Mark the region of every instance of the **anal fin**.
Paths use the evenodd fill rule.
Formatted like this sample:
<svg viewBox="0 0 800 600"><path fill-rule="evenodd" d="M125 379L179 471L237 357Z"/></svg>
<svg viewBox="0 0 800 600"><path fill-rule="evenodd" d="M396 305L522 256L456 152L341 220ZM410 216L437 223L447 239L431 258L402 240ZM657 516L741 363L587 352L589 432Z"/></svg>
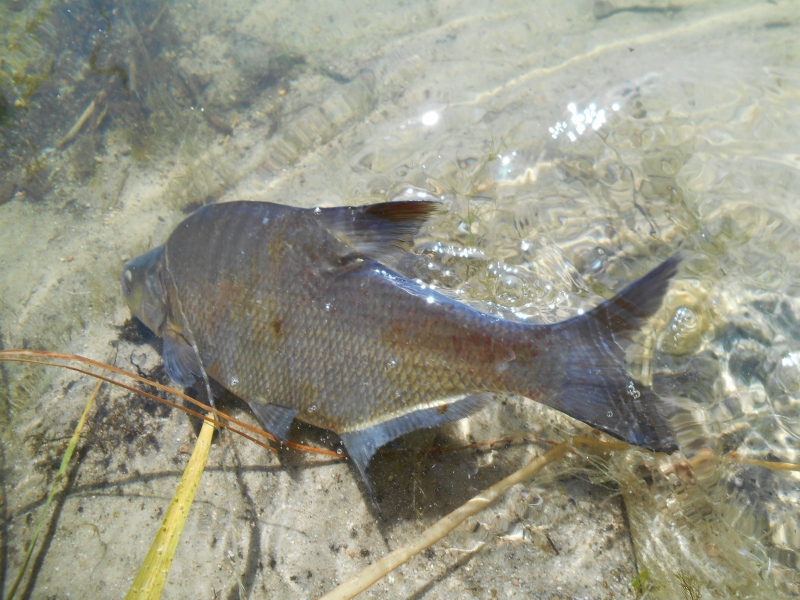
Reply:
<svg viewBox="0 0 800 600"><path fill-rule="evenodd" d="M267 432L271 434L279 443L284 444L288 443L289 434L293 420L298 411L294 409L287 408L271 404L263 404L252 401L248 403L260 422Z"/></svg>
<svg viewBox="0 0 800 600"><path fill-rule="evenodd" d="M435 427L467 417L483 409L493 396L488 392L466 396L454 401L428 408L418 410L385 422L360 430L353 430L339 434L349 455L357 467L366 485L370 487L367 471L370 460L378 448L400 436L418 429Z"/></svg>

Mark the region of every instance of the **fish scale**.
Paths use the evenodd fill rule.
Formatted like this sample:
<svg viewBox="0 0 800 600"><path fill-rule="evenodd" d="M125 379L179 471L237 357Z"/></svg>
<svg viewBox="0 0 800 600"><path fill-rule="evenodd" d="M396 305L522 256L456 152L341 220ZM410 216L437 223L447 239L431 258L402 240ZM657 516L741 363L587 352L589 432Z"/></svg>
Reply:
<svg viewBox="0 0 800 600"><path fill-rule="evenodd" d="M650 389L629 377L622 360L630 337L658 307L681 259L677 255L593 310L558 324L540 325L511 321L477 311L387 267L411 245L413 237L438 204L426 201L403 201L356 207L306 210L262 202L233 202L202 207L178 226L163 246L127 263L122 279L123 293L133 313L164 339L164 363L170 377L186 386L205 369L211 377L248 402L266 429L284 443L294 418L337 432L365 480L369 460L377 448L403 433L460 419L483 408L495 392L518 393L548 405L629 442L665 452L676 449L674 437L662 413L664 406ZM637 397L627 392L631 385L641 392Z"/></svg>

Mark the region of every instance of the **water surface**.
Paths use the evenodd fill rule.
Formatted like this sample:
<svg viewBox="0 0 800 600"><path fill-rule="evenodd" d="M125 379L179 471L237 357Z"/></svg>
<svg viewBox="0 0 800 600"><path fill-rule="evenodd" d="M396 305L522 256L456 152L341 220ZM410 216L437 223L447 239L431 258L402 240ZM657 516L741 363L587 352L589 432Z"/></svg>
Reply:
<svg viewBox="0 0 800 600"><path fill-rule="evenodd" d="M691 589L703 598L795 597L800 591L799 476L730 462L684 461L716 455L800 464L800 254L800 66L797 45L800 9L795 2L515 2L341 3L321 2L65 3L4 1L0 6L0 93L0 341L2 345L74 352L162 379L159 342L133 325L116 286L123 261L163 242L176 224L202 203L243 199L267 200L300 206L358 204L404 197L439 197L447 210L433 219L402 269L467 301L511 318L554 323L592 306L680 249L687 259L666 300L630 358L632 374L651 383L671 404L683 454L667 458L639 451L569 458L506 497L364 595L390 598L636 598L677 598ZM223 437L215 446L168 581L164 597L318 597L549 446L588 428L521 398L508 397L483 414L444 430L417 434L373 461L378 503L375 507L347 463L284 453L280 460L245 441ZM126 592L164 513L193 443L195 425L182 415L113 388L103 393L44 532L20 597L119 596ZM16 573L46 492L93 382L70 373L5 365L0 370L3 404L3 573L6 589ZM438 453L415 450L522 436L502 446ZM333 447L336 437L298 427L295 438ZM244 406L226 397L224 407L247 418Z"/></svg>

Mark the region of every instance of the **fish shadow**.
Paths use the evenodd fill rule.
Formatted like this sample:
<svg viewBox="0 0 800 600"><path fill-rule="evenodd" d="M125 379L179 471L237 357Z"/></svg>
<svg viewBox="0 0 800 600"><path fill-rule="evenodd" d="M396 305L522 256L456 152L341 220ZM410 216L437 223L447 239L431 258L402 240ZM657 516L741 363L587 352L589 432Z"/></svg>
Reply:
<svg viewBox="0 0 800 600"><path fill-rule="evenodd" d="M368 473L369 483L364 482L354 464L348 460L350 471L376 521L388 530L397 523L421 519L437 519L447 514L490 486L519 469L530 449L524 442L498 444L490 447L464 448L464 439L446 426L441 428L421 430L403 436L379 450L371 461ZM292 441L323 448L344 450L337 435L329 431L299 422L294 423L291 436ZM319 458L289 449L280 451L281 464L291 475L307 468L319 468Z"/></svg>
<svg viewBox="0 0 800 600"><path fill-rule="evenodd" d="M530 457L530 446L525 442L505 442L490 446L468 447L452 425L412 432L379 449L371 461L368 473L369 483L365 483L354 464L348 460L340 439L336 433L295 420L290 435L292 442L340 452L376 521L388 529L400 522L423 519L439 519L498 481L518 470ZM302 470L320 468L321 461L318 455L278 446L278 455L281 465L291 479L299 482ZM247 404L212 380L211 385L217 408L230 414L250 411ZM186 391L195 398L207 404L205 386L196 385ZM203 422L198 418L190 417L197 433Z"/></svg>
<svg viewBox="0 0 800 600"><path fill-rule="evenodd" d="M400 522L422 519L437 519L449 513L495 483L517 470L520 465L516 451L504 452L494 448L458 448L463 445L463 439L453 434L446 428L418 431L405 436L378 452L372 461L369 473L375 501L372 505L373 515L389 528Z"/></svg>

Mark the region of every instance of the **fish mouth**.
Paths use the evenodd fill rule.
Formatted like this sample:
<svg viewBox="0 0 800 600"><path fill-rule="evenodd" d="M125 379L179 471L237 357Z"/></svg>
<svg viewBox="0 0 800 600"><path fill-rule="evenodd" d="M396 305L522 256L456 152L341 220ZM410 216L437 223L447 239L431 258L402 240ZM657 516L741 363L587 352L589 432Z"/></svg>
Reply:
<svg viewBox="0 0 800 600"><path fill-rule="evenodd" d="M125 268L122 275L120 279L121 291L124 299L128 302L133 292L133 277L131 269L126 267L129 267L127 262Z"/></svg>
<svg viewBox="0 0 800 600"><path fill-rule="evenodd" d="M161 335L161 329L166 319L167 311L167 298L166 289L162 280L162 271L164 246L159 246L125 263L123 272L120 278L120 285L124 300L133 314L157 335Z"/></svg>

